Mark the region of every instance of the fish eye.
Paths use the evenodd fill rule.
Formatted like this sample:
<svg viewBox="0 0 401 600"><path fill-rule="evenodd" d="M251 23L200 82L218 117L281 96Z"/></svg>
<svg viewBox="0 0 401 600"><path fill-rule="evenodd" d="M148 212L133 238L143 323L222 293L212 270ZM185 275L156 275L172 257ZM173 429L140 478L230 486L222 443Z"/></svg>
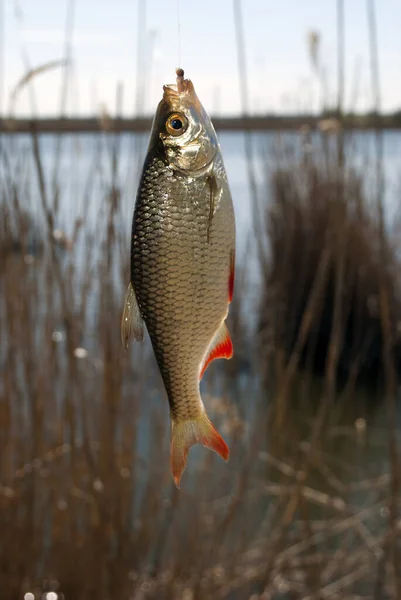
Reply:
<svg viewBox="0 0 401 600"><path fill-rule="evenodd" d="M166 121L166 129L169 134L173 136L177 136L181 135L185 132L188 123L186 118L183 114L175 113L169 116Z"/></svg>

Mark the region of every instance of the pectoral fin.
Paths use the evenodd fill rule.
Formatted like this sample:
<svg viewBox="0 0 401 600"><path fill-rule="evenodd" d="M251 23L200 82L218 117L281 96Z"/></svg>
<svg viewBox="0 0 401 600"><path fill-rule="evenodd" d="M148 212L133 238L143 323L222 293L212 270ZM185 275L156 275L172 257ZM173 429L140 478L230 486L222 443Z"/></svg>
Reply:
<svg viewBox="0 0 401 600"><path fill-rule="evenodd" d="M133 341L144 341L144 323L141 315L136 296L132 283L129 283L126 294L124 308L121 323L121 336L124 347L127 351L129 344Z"/></svg>
<svg viewBox="0 0 401 600"><path fill-rule="evenodd" d="M229 303L233 302L232 301L234 290L235 268L235 248L233 248L230 254L230 267L229 274L228 293Z"/></svg>
<svg viewBox="0 0 401 600"><path fill-rule="evenodd" d="M217 180L216 176L212 173L207 179L209 185L210 193L210 203L209 216L207 236L209 243L210 234L210 230L212 222L213 217L216 212L219 205L222 193L222 189Z"/></svg>

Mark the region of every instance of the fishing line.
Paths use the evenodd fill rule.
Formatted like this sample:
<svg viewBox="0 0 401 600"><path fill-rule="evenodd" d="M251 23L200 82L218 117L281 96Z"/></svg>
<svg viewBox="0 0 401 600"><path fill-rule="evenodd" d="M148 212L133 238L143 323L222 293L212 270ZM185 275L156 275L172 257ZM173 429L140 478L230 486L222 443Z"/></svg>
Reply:
<svg viewBox="0 0 401 600"><path fill-rule="evenodd" d="M177 0L177 24L178 44L178 67L181 67L181 32L180 11L180 0Z"/></svg>

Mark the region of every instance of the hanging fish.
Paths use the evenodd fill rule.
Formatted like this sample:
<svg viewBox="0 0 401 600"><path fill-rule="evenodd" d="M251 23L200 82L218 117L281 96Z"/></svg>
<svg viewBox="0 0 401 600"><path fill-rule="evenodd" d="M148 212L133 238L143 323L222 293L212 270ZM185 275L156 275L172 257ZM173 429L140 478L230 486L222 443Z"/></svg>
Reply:
<svg viewBox="0 0 401 600"><path fill-rule="evenodd" d="M121 326L122 341L125 347L133 340L142 341L146 325L168 396L171 416L171 467L174 480L178 488L190 447L198 443L215 450L226 461L229 456L228 447L207 416L199 391L199 382L210 362L218 358L232 358L233 346L225 321L233 294L235 253L235 226L233 206L219 144L211 121L197 97L192 82L184 77L183 69L177 69L176 84L166 85L154 119L149 145L139 186L133 220L131 247L131 280L127 291Z"/></svg>

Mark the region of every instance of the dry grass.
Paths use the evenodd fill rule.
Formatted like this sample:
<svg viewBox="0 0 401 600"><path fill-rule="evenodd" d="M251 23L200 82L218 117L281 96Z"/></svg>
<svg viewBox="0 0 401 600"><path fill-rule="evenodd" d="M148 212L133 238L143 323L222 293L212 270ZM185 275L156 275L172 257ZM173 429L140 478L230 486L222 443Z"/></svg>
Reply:
<svg viewBox="0 0 401 600"><path fill-rule="evenodd" d="M0 587L2 600L19 598L29 591L37 598L51 589L67 599L181 599L192 600L227 598L371 598L373 588L377 598L396 597L398 575L394 566L401 521L390 517L392 469L387 450L387 430L364 398L343 396L330 411L316 413L310 398L325 398L326 386L295 369L284 412L277 421L284 383L269 391L262 383L266 362L244 369L242 361L214 365L207 374L203 394L210 414L229 442L233 456L227 465L201 447L192 451L180 493L173 487L169 470L169 436L167 403L149 345L124 353L120 343L119 324L124 290L128 277L128 215L123 211L126 176L121 170L119 136L110 134L94 143L94 157L82 187L77 188L69 222L64 224L60 210L66 192L57 177L53 179L43 160L41 142L33 133L29 155L33 170L22 171L10 141L3 142L0 236L1 255L0 344ZM364 234L375 226L368 218L358 176L350 174L339 197L332 191L338 185L311 164L305 174L308 194L300 194L306 185L279 168L274 176L275 211L269 227L275 249L268 279L280 280L280 294L292 294L299 286L293 278L302 267L313 278L332 219L347 209L353 215L346 237L370 267L378 268L375 251ZM247 323L241 320L245 280L239 277L231 319L234 345L245 353ZM370 293L374 275L356 277L356 265L346 253L344 304L349 312L350 295L365 289ZM90 218L91 186L96 190L96 220ZM312 227L322 232L313 245L305 232ZM296 297L297 315L304 311L305 293ZM269 361L279 362L280 349L270 347ZM351 197L355 199L349 208L340 198ZM306 254L296 250L308 239ZM266 286L270 312L275 305ZM356 279L353 290L348 292L348 280ZM281 248L278 241L286 232L288 237ZM285 335L290 350L293 333ZM356 227L357 211L364 228Z"/></svg>

